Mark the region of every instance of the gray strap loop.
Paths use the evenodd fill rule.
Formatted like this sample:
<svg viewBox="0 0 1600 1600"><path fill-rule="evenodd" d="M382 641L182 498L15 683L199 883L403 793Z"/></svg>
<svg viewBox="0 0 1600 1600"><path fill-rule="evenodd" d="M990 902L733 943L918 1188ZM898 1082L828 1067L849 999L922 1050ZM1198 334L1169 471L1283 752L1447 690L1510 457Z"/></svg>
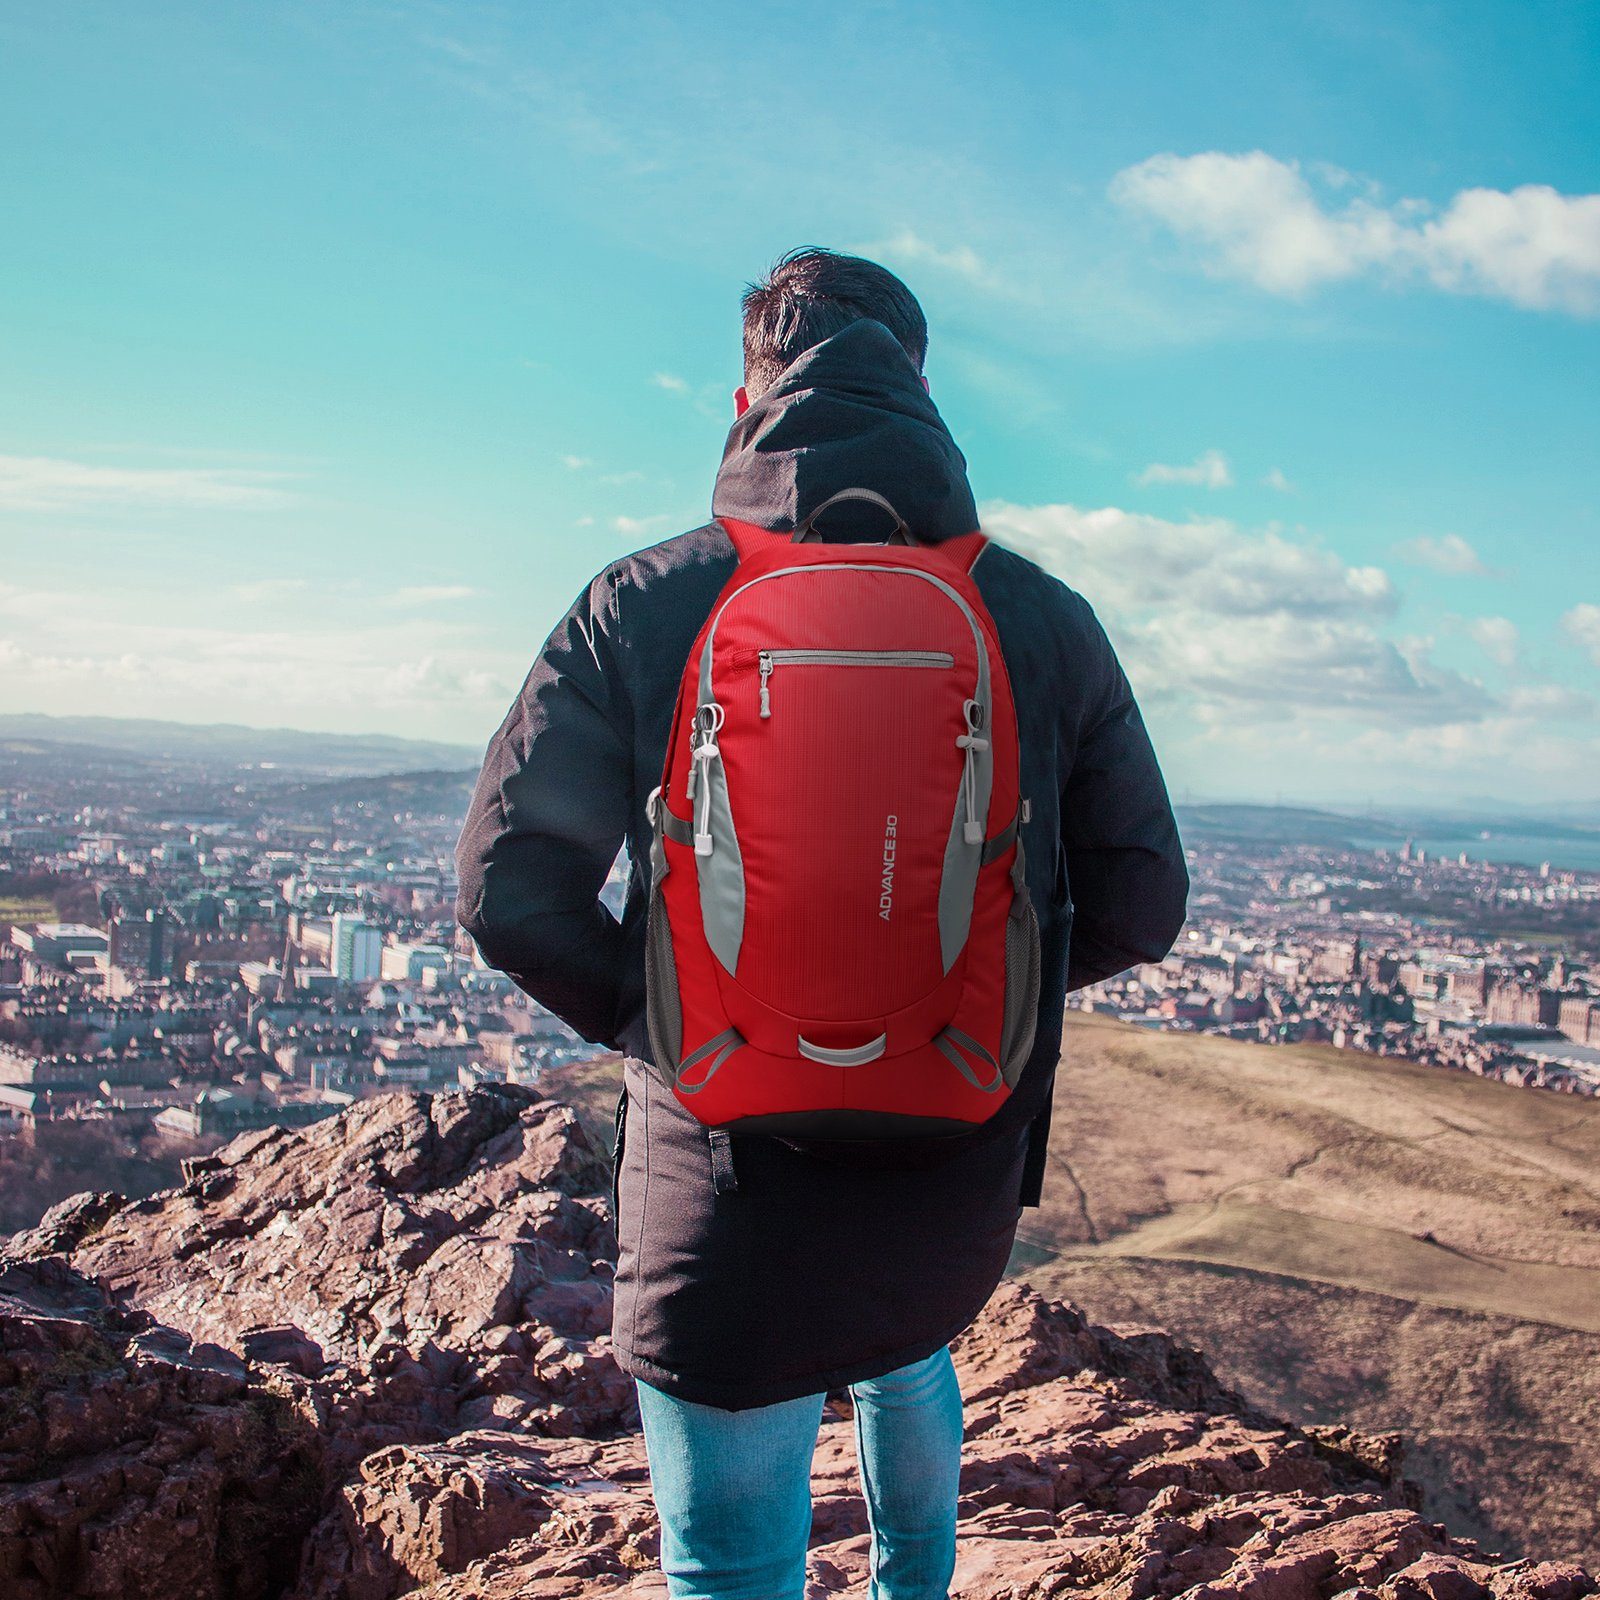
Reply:
<svg viewBox="0 0 1600 1600"><path fill-rule="evenodd" d="M694 843L694 830L692 822L677 817L663 802L660 813L660 830L665 837L692 848Z"/></svg>
<svg viewBox="0 0 1600 1600"><path fill-rule="evenodd" d="M845 1067L863 1065L882 1056L886 1048L887 1034L880 1034L877 1038L861 1046L840 1048L832 1048L814 1044L802 1037L798 1037L798 1050L801 1055L820 1064Z"/></svg>
<svg viewBox="0 0 1600 1600"><path fill-rule="evenodd" d="M667 874L668 866L662 842L663 827L662 819L666 809L660 786L652 790L646 802L646 814L651 826L650 861L652 887L659 886Z"/></svg>
<svg viewBox="0 0 1600 1600"><path fill-rule="evenodd" d="M992 1056L982 1045L954 1027L947 1027L933 1040L934 1044L972 1086L987 1094L999 1089L1003 1079L1002 1071ZM980 1080L962 1052L968 1050L993 1068L993 1077L987 1082Z"/></svg>
<svg viewBox="0 0 1600 1600"><path fill-rule="evenodd" d="M889 514L894 520L894 527L884 542L898 541L908 545L915 542L907 525L889 501L877 492L862 488L846 488L835 493L814 509L806 519L798 525L790 541L799 544L814 538L821 539L815 527L818 518L831 507L844 501L859 500L875 505Z"/></svg>
<svg viewBox="0 0 1600 1600"><path fill-rule="evenodd" d="M736 1028L729 1027L703 1044L679 1062L674 1075L676 1090L682 1094L693 1094L703 1089L732 1053L743 1046L746 1041ZM693 1083L683 1082L685 1074L708 1057L713 1057L700 1080Z"/></svg>
<svg viewBox="0 0 1600 1600"><path fill-rule="evenodd" d="M1024 845L1019 836L1011 871L1014 893L1010 915L1019 921L1024 917L1029 903L1026 873L1026 862Z"/></svg>
<svg viewBox="0 0 1600 1600"><path fill-rule="evenodd" d="M982 865L987 866L1003 856L1016 839L1018 831L1018 820L1014 818L1008 827L985 844L981 859Z"/></svg>

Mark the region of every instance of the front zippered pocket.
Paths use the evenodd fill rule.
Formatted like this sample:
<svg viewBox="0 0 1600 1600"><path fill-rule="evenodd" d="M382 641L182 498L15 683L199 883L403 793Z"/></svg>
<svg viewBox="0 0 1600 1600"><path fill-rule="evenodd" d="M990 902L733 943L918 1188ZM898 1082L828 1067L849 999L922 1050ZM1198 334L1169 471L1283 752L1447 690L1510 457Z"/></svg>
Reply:
<svg viewBox="0 0 1600 1600"><path fill-rule="evenodd" d="M759 651L757 659L759 682L759 716L764 719L771 717L770 681L778 665L810 665L866 667L953 668L956 660L950 652L925 650L789 648Z"/></svg>

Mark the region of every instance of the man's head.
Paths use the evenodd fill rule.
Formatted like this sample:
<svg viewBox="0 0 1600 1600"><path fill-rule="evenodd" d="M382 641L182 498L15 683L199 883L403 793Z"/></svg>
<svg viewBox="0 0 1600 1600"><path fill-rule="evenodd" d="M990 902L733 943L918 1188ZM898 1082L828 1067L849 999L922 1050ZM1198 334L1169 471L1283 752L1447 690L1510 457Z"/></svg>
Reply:
<svg viewBox="0 0 1600 1600"><path fill-rule="evenodd" d="M887 326L920 371L927 355L927 323L917 299L893 273L869 260L808 246L781 256L763 279L749 286L743 296L745 385L734 396L740 414L752 399L762 395L800 354L858 320L869 317Z"/></svg>

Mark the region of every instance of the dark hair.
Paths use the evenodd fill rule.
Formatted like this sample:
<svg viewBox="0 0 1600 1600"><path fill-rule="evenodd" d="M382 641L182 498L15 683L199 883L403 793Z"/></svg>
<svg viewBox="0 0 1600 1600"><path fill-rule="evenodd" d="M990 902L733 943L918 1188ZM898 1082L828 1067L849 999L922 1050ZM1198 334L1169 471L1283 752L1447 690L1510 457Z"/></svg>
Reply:
<svg viewBox="0 0 1600 1600"><path fill-rule="evenodd" d="M749 285L743 295L745 386L753 398L772 386L784 369L806 350L858 320L869 317L882 323L892 332L920 372L927 353L927 325L923 311L909 289L893 273L871 261L813 246L789 251L777 261L761 281Z"/></svg>

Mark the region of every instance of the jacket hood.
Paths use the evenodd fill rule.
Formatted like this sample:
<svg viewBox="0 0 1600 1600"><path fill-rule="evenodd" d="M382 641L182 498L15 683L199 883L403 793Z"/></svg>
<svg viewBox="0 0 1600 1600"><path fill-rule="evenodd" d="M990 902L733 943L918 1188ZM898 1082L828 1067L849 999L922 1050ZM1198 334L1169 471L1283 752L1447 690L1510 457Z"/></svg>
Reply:
<svg viewBox="0 0 1600 1600"><path fill-rule="evenodd" d="M732 426L716 481L712 513L776 531L791 531L839 489L860 487L876 491L892 504L918 539L931 544L972 531L979 524L963 457L922 384L913 362L886 326L864 318L804 352ZM885 515L866 504L846 502L827 516L827 536L843 540L883 538Z"/></svg>

